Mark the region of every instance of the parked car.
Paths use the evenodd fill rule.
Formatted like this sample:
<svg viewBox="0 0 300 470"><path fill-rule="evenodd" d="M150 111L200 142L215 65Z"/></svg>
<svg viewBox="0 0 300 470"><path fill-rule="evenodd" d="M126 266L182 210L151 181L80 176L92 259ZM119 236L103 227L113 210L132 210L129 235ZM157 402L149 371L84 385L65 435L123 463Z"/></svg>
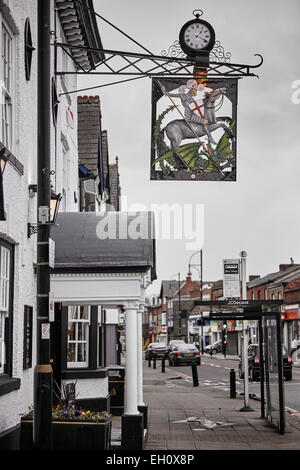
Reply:
<svg viewBox="0 0 300 470"><path fill-rule="evenodd" d="M260 379L260 349L258 344L252 344L248 346L248 365L249 379L252 381L256 381ZM283 368L283 372L285 380L292 380L292 361L291 357L288 353L287 348L282 344ZM242 361L240 355L239 370L239 377L242 378L245 376L242 370Z"/></svg>
<svg viewBox="0 0 300 470"><path fill-rule="evenodd" d="M175 339L170 341L169 340L168 346L170 352L174 346L178 344L186 344L184 340Z"/></svg>
<svg viewBox="0 0 300 470"><path fill-rule="evenodd" d="M152 360L153 358L160 359L163 357L167 358L168 356L168 352L169 352L168 348L165 344L161 343L150 343L147 348L145 352L145 359L147 360L151 359Z"/></svg>
<svg viewBox="0 0 300 470"><path fill-rule="evenodd" d="M190 364L195 363L199 366L201 364L200 351L192 344L176 344L169 353L169 365L172 366L187 363L185 364Z"/></svg>
<svg viewBox="0 0 300 470"><path fill-rule="evenodd" d="M217 341L216 341L210 345L205 346L203 351L209 354L214 354L221 353L222 351L222 344L221 340Z"/></svg>

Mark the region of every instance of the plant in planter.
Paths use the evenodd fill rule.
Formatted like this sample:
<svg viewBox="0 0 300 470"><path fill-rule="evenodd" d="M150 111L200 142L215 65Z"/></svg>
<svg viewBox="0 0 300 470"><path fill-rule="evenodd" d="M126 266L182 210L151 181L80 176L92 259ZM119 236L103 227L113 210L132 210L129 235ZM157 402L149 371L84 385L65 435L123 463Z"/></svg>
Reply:
<svg viewBox="0 0 300 470"><path fill-rule="evenodd" d="M59 404L53 408L52 413L53 447L54 450L76 450L74 449L108 450L110 447L112 418L110 414L105 411L94 411L77 409L75 405L75 394L68 389L67 387L63 386L59 397ZM33 415L34 411L31 407L27 413L21 417L20 449L34 449L33 438Z"/></svg>

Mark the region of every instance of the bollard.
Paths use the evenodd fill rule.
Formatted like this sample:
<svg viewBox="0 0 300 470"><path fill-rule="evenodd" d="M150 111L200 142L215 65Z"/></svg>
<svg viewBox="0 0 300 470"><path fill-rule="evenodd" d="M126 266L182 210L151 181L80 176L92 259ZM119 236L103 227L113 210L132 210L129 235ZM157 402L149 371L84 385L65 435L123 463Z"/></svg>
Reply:
<svg viewBox="0 0 300 470"><path fill-rule="evenodd" d="M157 358L153 357L153 369L156 369L156 359Z"/></svg>
<svg viewBox="0 0 300 470"><path fill-rule="evenodd" d="M230 398L236 398L236 375L234 369L231 369L230 372Z"/></svg>
<svg viewBox="0 0 300 470"><path fill-rule="evenodd" d="M165 357L162 357L161 368L161 372L164 373L165 371Z"/></svg>
<svg viewBox="0 0 300 470"><path fill-rule="evenodd" d="M148 363L148 367L151 367L151 359L149 356Z"/></svg>
<svg viewBox="0 0 300 470"><path fill-rule="evenodd" d="M197 367L196 363L192 363L191 367L192 367L193 384L194 387L199 386L198 378L198 374Z"/></svg>

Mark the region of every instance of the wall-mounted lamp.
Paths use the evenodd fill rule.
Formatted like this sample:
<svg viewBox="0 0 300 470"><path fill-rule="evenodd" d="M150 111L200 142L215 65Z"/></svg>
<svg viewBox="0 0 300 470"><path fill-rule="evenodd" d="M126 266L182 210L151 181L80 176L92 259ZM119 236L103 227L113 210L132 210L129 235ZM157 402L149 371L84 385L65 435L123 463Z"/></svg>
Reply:
<svg viewBox="0 0 300 470"><path fill-rule="evenodd" d="M62 196L59 192L59 194L55 194L52 190L51 192L50 209L50 223L55 224L60 203Z"/></svg>
<svg viewBox="0 0 300 470"><path fill-rule="evenodd" d="M36 184L32 184L28 186L29 191L29 195L32 199L34 197L37 192L37 186Z"/></svg>
<svg viewBox="0 0 300 470"><path fill-rule="evenodd" d="M8 160L8 158L5 154L5 150L6 150L4 146L0 152L0 163L2 176L5 170L6 164Z"/></svg>
<svg viewBox="0 0 300 470"><path fill-rule="evenodd" d="M40 223L48 223L55 224L60 203L62 197L61 194L57 194L51 191L50 208L39 207L39 217L43 217L43 222L40 219ZM32 235L37 233L37 224L32 224L28 223L27 237L30 238ZM37 185L29 185L29 190L33 196L35 192L37 192Z"/></svg>

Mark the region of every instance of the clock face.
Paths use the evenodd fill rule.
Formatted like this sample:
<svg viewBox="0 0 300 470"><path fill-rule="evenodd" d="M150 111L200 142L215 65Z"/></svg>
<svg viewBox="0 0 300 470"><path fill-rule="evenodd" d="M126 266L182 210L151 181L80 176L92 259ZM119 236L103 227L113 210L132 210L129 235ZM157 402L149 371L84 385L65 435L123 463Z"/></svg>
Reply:
<svg viewBox="0 0 300 470"><path fill-rule="evenodd" d="M190 48L196 50L205 50L212 39L210 31L206 25L199 22L195 22L186 27L183 35L183 39L186 45Z"/></svg>

